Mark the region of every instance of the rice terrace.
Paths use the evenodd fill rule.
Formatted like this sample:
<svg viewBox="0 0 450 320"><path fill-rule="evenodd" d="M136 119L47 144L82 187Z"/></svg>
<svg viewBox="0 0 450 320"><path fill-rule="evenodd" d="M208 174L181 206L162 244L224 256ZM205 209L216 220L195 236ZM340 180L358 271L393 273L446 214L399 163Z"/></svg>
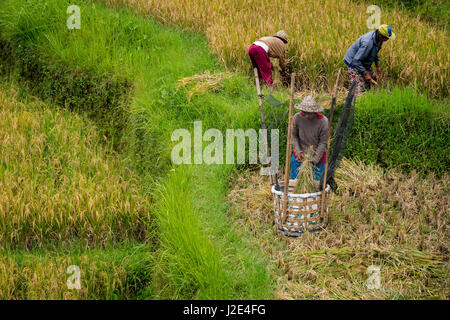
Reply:
<svg viewBox="0 0 450 320"><path fill-rule="evenodd" d="M0 300L445 300L449 299L450 109L450 41L449 32L450 2L435 0L262 0L0 0ZM228 309L232 313L263 314L263 306L250 305L248 309ZM201 312L188 302L186 313ZM204 312L220 312L205 307Z"/></svg>

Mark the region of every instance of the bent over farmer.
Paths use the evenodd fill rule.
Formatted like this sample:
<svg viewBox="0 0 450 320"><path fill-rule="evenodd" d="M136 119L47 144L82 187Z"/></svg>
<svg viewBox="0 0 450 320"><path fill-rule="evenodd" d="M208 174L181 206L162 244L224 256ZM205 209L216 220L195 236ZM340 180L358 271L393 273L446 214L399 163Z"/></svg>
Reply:
<svg viewBox="0 0 450 320"><path fill-rule="evenodd" d="M345 54L344 61L348 68L348 73L350 82L357 81L357 86L360 93L366 89L370 89L371 83L382 76L382 72L378 55L383 43L384 42L390 39L395 39L395 35L389 25L382 24L376 30L368 32L351 45ZM376 66L377 74L376 76L373 70L372 65L374 62Z"/></svg>
<svg viewBox="0 0 450 320"><path fill-rule="evenodd" d="M248 52L254 68L258 69L260 76L271 90L273 88L272 67L270 60L270 57L279 59L282 74L285 73L287 65L285 57L285 44L288 44L286 31L281 30L271 37L263 37L253 43L249 48Z"/></svg>
<svg viewBox="0 0 450 320"><path fill-rule="evenodd" d="M301 111L301 112L295 114L293 121L293 144L294 152L291 161L290 179L295 179L303 160L303 152L307 150L310 146L313 146L314 154L311 161L314 166L314 180L319 181L324 173L326 156L329 125L328 120L324 115L319 112L323 110L323 107L316 102L312 96L308 96L299 104L295 104L295 108Z"/></svg>

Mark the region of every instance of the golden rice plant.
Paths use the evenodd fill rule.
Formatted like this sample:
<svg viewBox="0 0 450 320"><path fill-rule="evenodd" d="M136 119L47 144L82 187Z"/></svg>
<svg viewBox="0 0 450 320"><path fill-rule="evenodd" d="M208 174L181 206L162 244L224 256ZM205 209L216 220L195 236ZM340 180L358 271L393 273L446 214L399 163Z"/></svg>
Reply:
<svg viewBox="0 0 450 320"><path fill-rule="evenodd" d="M297 72L299 83L306 89L327 89L332 87L337 69L347 69L343 63L345 50L361 35L369 31L366 22L370 15L366 13L367 5L349 0L247 0L243 1L229 0L102 0L112 5L126 4L135 9L155 17L163 22L189 28L195 31L205 33L213 50L228 68L247 72L250 68L250 61L246 52L251 43L262 36L271 35L282 28L288 33L289 39L287 49L293 68ZM381 23L386 23L392 26L397 35L397 40L386 42L380 54L385 79L381 82L392 82L398 84L411 84L421 89L425 89L435 96L449 96L448 80L450 76L450 48L449 37L447 32L399 10L390 10L381 12ZM342 77L341 84L343 86L346 77Z"/></svg>
<svg viewBox="0 0 450 320"><path fill-rule="evenodd" d="M96 254L92 255L82 254L76 257L52 255L48 254L40 256L30 253L22 253L19 259L13 255L0 251L0 299L14 300L57 299L69 300L84 299L108 299L127 298L127 294L131 291L127 286L127 272L125 266L105 260L103 254ZM80 267L80 289L68 289L67 281L71 274L67 269L71 264Z"/></svg>
<svg viewBox="0 0 450 320"><path fill-rule="evenodd" d="M78 239L86 245L101 246L116 240L139 239L145 238L146 228L145 223L150 221L150 213L149 202L141 193L137 176L133 174L115 154L108 155L101 144L94 126L80 116L66 112L53 110L38 102L22 103L13 97L14 91L0 91L0 246L5 248L24 247L29 248L49 244L54 245Z"/></svg>
<svg viewBox="0 0 450 320"><path fill-rule="evenodd" d="M296 185L294 189L294 193L304 194L305 193L310 193L315 191L317 186L314 180L314 166L311 161L314 155L313 145L308 148L308 149L303 152L303 159L297 177Z"/></svg>

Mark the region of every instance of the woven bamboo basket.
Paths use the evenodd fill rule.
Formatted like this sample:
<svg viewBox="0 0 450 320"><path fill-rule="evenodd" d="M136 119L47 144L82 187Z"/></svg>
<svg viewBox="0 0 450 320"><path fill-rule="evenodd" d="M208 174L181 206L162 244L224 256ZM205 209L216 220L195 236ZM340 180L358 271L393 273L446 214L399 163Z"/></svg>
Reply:
<svg viewBox="0 0 450 320"><path fill-rule="evenodd" d="M324 230L328 223L328 195L331 187L328 184L325 190L326 194L324 205L325 205L325 209L321 215L321 200L322 192L301 194L293 193L293 191L295 184L295 180L291 179L289 183L288 201L287 208L287 217L285 220L284 217L285 211L283 207L284 203L284 195L283 191L276 191L273 185L271 191L274 198L274 220L278 232L288 236L296 237L300 236L306 232L315 232Z"/></svg>

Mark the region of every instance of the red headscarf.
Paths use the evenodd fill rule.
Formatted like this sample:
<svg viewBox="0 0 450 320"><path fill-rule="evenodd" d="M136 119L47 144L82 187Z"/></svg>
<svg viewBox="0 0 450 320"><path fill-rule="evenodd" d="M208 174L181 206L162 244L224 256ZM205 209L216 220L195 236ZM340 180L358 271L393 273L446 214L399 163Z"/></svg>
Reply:
<svg viewBox="0 0 450 320"><path fill-rule="evenodd" d="M316 112L317 118L320 119L324 117L324 115L318 112ZM299 112L303 115L304 115L303 111Z"/></svg>

